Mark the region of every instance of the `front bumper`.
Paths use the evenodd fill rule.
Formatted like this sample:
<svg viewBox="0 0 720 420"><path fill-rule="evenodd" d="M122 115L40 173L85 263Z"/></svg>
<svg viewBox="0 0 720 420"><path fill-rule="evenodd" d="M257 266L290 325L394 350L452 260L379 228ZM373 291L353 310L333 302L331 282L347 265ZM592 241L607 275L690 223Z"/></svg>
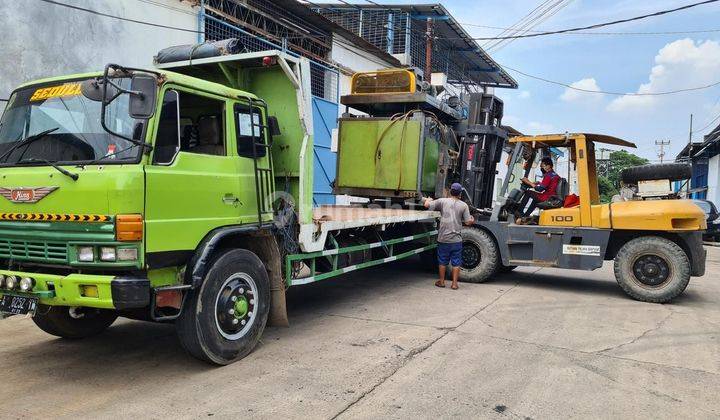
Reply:
<svg viewBox="0 0 720 420"><path fill-rule="evenodd" d="M143 278L136 278L96 275L72 274L66 276L1 270L0 274L7 276L12 275L20 277L33 277L36 282L32 292L24 293L17 290L0 289L0 297L4 294L38 297L41 304L52 306L72 306L119 310L148 307L150 303L150 280Z"/></svg>

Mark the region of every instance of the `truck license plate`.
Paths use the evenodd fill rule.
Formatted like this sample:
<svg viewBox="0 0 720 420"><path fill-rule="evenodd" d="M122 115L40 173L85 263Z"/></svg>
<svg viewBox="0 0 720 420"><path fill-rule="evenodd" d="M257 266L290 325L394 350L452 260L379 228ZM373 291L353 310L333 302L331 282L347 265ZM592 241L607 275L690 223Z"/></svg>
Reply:
<svg viewBox="0 0 720 420"><path fill-rule="evenodd" d="M33 297L28 297L8 295L7 294L0 297L0 312L16 315L34 314L38 303L38 299Z"/></svg>

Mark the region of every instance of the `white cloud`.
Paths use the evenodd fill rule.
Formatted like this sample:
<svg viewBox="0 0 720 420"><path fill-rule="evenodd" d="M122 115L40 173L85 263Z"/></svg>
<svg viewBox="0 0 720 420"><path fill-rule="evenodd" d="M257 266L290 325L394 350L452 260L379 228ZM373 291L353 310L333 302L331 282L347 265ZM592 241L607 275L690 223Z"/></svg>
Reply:
<svg viewBox="0 0 720 420"><path fill-rule="evenodd" d="M518 93L518 97L521 99L526 99L530 98L531 94L530 92L526 90L523 90Z"/></svg>
<svg viewBox="0 0 720 420"><path fill-rule="evenodd" d="M525 122L527 121L513 115L505 115L503 119L503 124L514 128L524 134L530 135L551 134L559 132L552 124L535 121Z"/></svg>
<svg viewBox="0 0 720 420"><path fill-rule="evenodd" d="M602 95L577 90L569 88L566 88L564 92L561 96L561 100L568 102L583 101L594 101L600 99ZM599 91L601 90L594 78L585 78L570 84L573 88L594 91Z"/></svg>
<svg viewBox="0 0 720 420"><path fill-rule="evenodd" d="M641 84L635 93L654 93L703 86L717 81L720 76L720 43L713 41L700 41L696 42L691 39L681 39L665 45L658 53L655 58L655 65L651 70L648 82ZM615 98L608 106L608 110L615 112L642 111L653 111L659 103L668 100L671 96L626 96Z"/></svg>
<svg viewBox="0 0 720 420"><path fill-rule="evenodd" d="M527 124L527 129L523 131L527 134L533 135L552 134L556 133L557 130L555 128L552 124L539 122L535 121L532 121Z"/></svg>

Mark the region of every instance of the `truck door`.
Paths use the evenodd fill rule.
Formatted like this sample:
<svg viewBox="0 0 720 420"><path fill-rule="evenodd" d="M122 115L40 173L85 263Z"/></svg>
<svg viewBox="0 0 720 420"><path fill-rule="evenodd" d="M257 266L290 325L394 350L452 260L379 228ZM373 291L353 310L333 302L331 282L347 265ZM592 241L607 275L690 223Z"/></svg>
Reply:
<svg viewBox="0 0 720 420"><path fill-rule="evenodd" d="M274 178L272 168L272 158L269 152L271 143L269 129L266 123L267 119L267 109L262 102L248 98L241 102L233 102L233 108L234 134L237 146L236 152L240 158L241 172L241 191L248 205L254 207L254 222L270 221L273 216L272 204L274 191ZM253 210L248 206L248 211Z"/></svg>
<svg viewBox="0 0 720 420"><path fill-rule="evenodd" d="M146 194L145 207L147 263L152 267L171 265L173 258L181 260L191 253L206 234L217 227L238 224L249 221L251 206L246 202L241 185L242 177L238 174L249 173L244 169L248 166L235 152L234 142L235 136L227 122L234 120L231 103L224 98L179 87L167 87L163 93L163 105L158 117L155 146L151 156L151 164L146 166Z"/></svg>

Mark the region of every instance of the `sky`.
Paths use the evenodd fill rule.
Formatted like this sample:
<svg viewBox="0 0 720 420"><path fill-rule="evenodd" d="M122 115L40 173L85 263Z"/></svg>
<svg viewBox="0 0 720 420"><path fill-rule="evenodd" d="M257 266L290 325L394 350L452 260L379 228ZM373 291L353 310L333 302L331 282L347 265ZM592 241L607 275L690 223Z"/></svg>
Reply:
<svg viewBox="0 0 720 420"><path fill-rule="evenodd" d="M490 54L497 62L533 75L587 89L624 93L635 92L658 92L703 86L720 81L720 2L670 14L595 30L609 32L658 32L718 29L717 33L650 35L559 35L517 40ZM505 123L527 134L582 132L608 134L634 142L639 146L635 153L654 161L659 159L655 141L671 141L665 159L672 159L687 144L689 137L690 114L694 114L694 129L701 129L720 115L720 85L700 91L666 96L638 97L583 93L529 78L507 70L520 83L517 90L498 89L495 93L505 101ZM566 7L533 30L551 30L582 26L646 14L694 3L699 0L572 0ZM501 27L511 26L540 4L542 0L439 0L460 23ZM476 37L495 36L500 30L464 25L467 32ZM693 141L702 141L702 136L720 124L720 118L704 130L693 133ZM412 4L412 1L384 0L378 3Z"/></svg>

